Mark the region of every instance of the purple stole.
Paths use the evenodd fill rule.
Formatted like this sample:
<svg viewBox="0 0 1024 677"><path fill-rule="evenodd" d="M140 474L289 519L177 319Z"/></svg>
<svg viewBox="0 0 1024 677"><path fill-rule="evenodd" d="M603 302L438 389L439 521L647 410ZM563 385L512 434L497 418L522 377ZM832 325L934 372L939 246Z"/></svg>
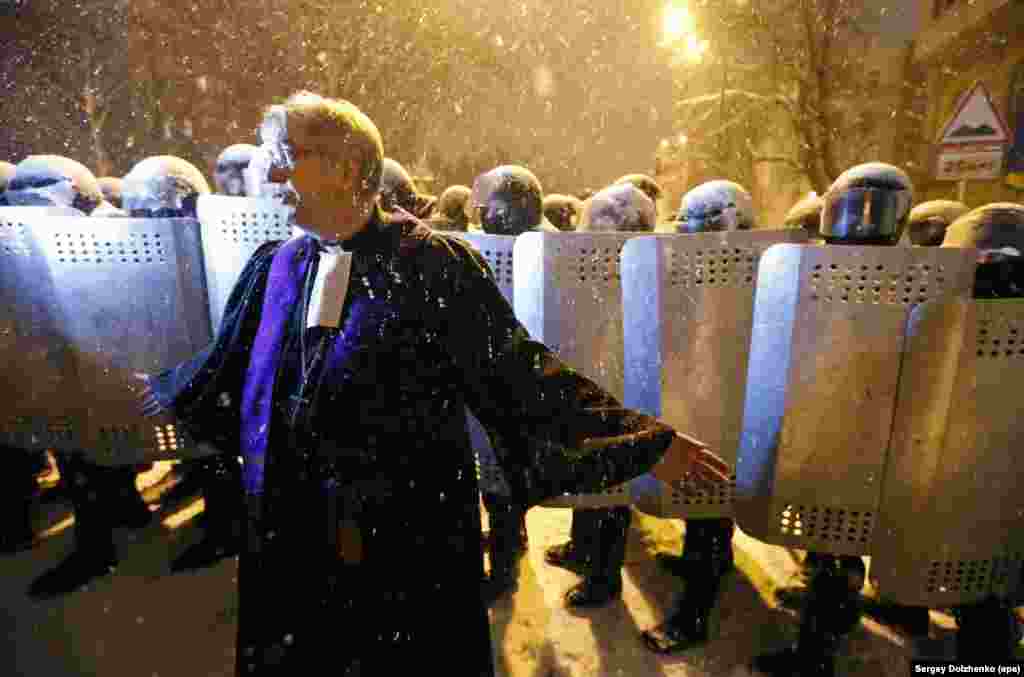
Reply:
<svg viewBox="0 0 1024 677"><path fill-rule="evenodd" d="M243 483L247 494L262 494L264 486L264 471L273 403L274 387L287 326L297 304L301 302L300 293L312 258L313 242L312 237L306 236L285 243L276 253L271 264L262 310L259 328L253 343L243 386L241 410L241 451L244 462L243 471Z"/></svg>

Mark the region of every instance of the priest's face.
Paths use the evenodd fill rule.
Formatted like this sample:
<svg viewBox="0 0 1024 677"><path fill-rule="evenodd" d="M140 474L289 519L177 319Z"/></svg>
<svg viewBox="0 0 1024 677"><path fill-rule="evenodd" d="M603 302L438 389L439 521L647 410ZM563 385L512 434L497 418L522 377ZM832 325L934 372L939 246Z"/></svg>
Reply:
<svg viewBox="0 0 1024 677"><path fill-rule="evenodd" d="M368 198L358 190L361 167L354 153L347 157L343 146L330 153L323 152L320 144L314 144L301 124L286 125L284 116L279 114L270 126L266 121L260 131L261 139L273 158L269 179L272 183L289 184L297 195L295 219L300 227L323 240L347 240L365 227L372 211L373 195Z"/></svg>

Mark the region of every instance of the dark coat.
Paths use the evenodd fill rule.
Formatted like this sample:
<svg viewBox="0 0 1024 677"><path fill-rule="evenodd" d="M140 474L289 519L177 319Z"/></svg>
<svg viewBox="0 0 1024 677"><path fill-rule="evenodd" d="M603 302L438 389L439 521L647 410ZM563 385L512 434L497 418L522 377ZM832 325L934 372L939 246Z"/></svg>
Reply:
<svg viewBox="0 0 1024 677"><path fill-rule="evenodd" d="M328 330L326 355L309 390L298 393L297 336L305 326L298 299L318 244L309 236L262 246L248 263L229 300L219 334L208 350L156 378L156 392L198 439L243 455L253 531L240 569L239 674L322 674L321 664L331 666L332 674L387 675L437 670L446 675L493 675L487 615L480 593L483 564L474 459L466 429L465 406L505 440L499 460L515 498L530 506L565 492L595 492L649 471L668 447L674 431L651 418L623 408L613 397L569 368L528 335L501 294L483 257L468 244L430 230L411 217L378 213L365 230L344 244L354 259L340 330ZM310 401L293 423L293 395Z"/></svg>

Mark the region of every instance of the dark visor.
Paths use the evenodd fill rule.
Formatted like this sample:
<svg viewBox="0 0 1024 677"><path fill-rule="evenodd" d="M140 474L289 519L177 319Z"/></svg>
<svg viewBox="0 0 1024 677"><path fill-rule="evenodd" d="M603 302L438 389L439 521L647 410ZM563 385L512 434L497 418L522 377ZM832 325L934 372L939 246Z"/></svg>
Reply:
<svg viewBox="0 0 1024 677"><path fill-rule="evenodd" d="M823 237L850 240L896 239L900 233L900 218L908 212L911 198L909 191L873 188L855 188L847 191L840 198L833 200L826 199L821 218L821 233Z"/></svg>

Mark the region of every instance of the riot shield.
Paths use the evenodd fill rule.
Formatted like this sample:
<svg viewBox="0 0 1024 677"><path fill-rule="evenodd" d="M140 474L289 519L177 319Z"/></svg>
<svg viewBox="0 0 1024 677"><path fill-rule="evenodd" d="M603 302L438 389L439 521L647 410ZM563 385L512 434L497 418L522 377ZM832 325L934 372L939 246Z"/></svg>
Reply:
<svg viewBox="0 0 1024 677"><path fill-rule="evenodd" d="M212 195L202 195L198 202L198 218L201 224L206 283L209 297L210 321L215 333L219 327L228 298L246 263L259 246L269 241L286 240L302 232L292 224L293 209L271 199Z"/></svg>
<svg viewBox="0 0 1024 677"><path fill-rule="evenodd" d="M741 440L737 464L734 510L743 531L767 543L835 554L868 555L877 526L884 466L890 439L907 318L913 306L935 298L968 297L972 291L974 262L970 253L955 249L781 244L773 246L762 256L758 274Z"/></svg>
<svg viewBox="0 0 1024 677"><path fill-rule="evenodd" d="M6 407L0 418L0 444L35 451L50 449L69 451L82 448L85 435L85 412L72 347L61 329L65 324L59 314L54 284L46 258L33 237L33 231L45 231L56 217L84 218L84 214L72 208L26 207L2 207L0 211L0 368L4 376Z"/></svg>
<svg viewBox="0 0 1024 677"><path fill-rule="evenodd" d="M1024 403L1019 394L1024 378L1024 299L999 300L951 300L928 302L915 309L909 321L890 455L885 469L878 529L872 551L871 576L882 597L904 604L940 608L977 602L991 595L1007 599L1019 588L1024 532L1024 460L1020 456L1020 441L1024 439Z"/></svg>
<svg viewBox="0 0 1024 677"><path fill-rule="evenodd" d="M60 332L73 349L85 410L83 448L91 460L106 465L120 465L202 454L175 425L157 426L138 414L133 388L137 388L136 372L154 373L171 367L192 356L210 343L211 334L204 286L199 224L195 219L144 219L61 218L33 223L29 230L52 276Z"/></svg>
<svg viewBox="0 0 1024 677"><path fill-rule="evenodd" d="M624 246L621 257L623 296L625 368L625 405L656 417L703 442L734 466L742 422L758 262L762 253L773 244L806 241L805 232L790 229L667 235L632 239ZM681 480L669 486L659 483L656 495L636 503L638 508L660 517L715 518L732 516L732 485L725 485L716 491L705 491Z"/></svg>
<svg viewBox="0 0 1024 677"><path fill-rule="evenodd" d="M532 336L557 353L564 362L606 389L622 402L624 387L622 297L619 255L626 242L645 233L547 233L531 232L518 236L513 259L515 314ZM609 489L599 494L561 497L544 504L550 507L608 507L633 503L635 490L627 483Z"/></svg>

